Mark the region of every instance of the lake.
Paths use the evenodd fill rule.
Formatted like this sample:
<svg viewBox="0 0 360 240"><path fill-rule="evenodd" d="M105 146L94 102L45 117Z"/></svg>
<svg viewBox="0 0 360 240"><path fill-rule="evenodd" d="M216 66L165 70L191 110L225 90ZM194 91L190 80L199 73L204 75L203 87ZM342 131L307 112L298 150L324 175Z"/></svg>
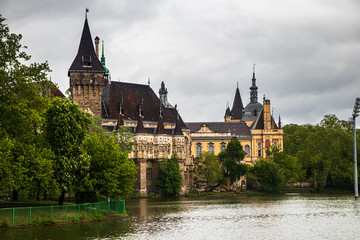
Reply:
<svg viewBox="0 0 360 240"><path fill-rule="evenodd" d="M353 195L301 195L259 196L233 195L235 196L186 197L173 199L141 199L127 200L126 207L129 216L123 219L118 219L100 222L19 229L0 230L0 239L100 239L223 239L355 239L360 239L360 201L355 201Z"/></svg>

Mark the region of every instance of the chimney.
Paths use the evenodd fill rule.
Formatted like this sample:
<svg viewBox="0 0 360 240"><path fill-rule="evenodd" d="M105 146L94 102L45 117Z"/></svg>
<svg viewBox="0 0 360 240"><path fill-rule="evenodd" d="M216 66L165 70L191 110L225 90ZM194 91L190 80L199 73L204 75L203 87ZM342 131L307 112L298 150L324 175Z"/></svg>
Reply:
<svg viewBox="0 0 360 240"><path fill-rule="evenodd" d="M264 130L270 130L271 128L271 121L270 104L270 100L264 98L263 104L264 118Z"/></svg>
<svg viewBox="0 0 360 240"><path fill-rule="evenodd" d="M96 36L95 41L95 45L96 55L99 59L99 40L100 40L98 36Z"/></svg>

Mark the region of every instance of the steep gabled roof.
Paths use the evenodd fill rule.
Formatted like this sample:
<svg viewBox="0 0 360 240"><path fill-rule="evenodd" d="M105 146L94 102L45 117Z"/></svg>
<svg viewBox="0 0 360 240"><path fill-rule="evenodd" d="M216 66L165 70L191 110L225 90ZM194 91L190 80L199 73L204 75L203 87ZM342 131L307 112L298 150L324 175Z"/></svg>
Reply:
<svg viewBox="0 0 360 240"><path fill-rule="evenodd" d="M141 115L138 119L138 120L136 128L135 133L147 133L147 132L144 127L142 118Z"/></svg>
<svg viewBox="0 0 360 240"><path fill-rule="evenodd" d="M254 129L264 129L264 112L262 109L261 113L258 118L254 124L253 130ZM278 127L275 121L271 115L271 129L278 129Z"/></svg>
<svg viewBox="0 0 360 240"><path fill-rule="evenodd" d="M156 134L165 134L165 130L162 116L159 116L159 117L156 130L155 133Z"/></svg>
<svg viewBox="0 0 360 240"><path fill-rule="evenodd" d="M183 133L180 125L182 124L180 123L179 119L177 119L174 132L174 135L178 135L179 136L183 135Z"/></svg>
<svg viewBox="0 0 360 240"><path fill-rule="evenodd" d="M122 107L124 120L138 120L139 116L139 105L142 105L141 109L142 111L143 121L148 121L157 122L159 117L160 107L160 100L151 88L151 86L132 83L120 82L112 81L104 90L102 96L102 115L104 119L116 119L119 113L120 103ZM174 108L167 108L163 105L161 106L162 112L163 122L172 123L176 123L177 115L177 110ZM181 128L187 128L179 115Z"/></svg>
<svg viewBox="0 0 360 240"><path fill-rule="evenodd" d="M235 119L242 119L242 112L244 108L242 102L238 86L236 90L236 91L232 108L231 112L232 114L232 118Z"/></svg>
<svg viewBox="0 0 360 240"><path fill-rule="evenodd" d="M119 114L118 120L117 123L116 130L119 130L121 125L122 127L124 125L124 121L122 115L123 114Z"/></svg>
<svg viewBox="0 0 360 240"><path fill-rule="evenodd" d="M90 31L87 18L85 21L84 26L79 46L78 52L69 70L69 72L80 72L84 71L89 72L105 72L105 70L103 66L96 55L94 48ZM88 65L90 66L85 66L87 65L83 63L89 63Z"/></svg>
<svg viewBox="0 0 360 240"><path fill-rule="evenodd" d="M224 118L225 116L225 118L230 116L231 118L232 115L229 107L227 107L225 114Z"/></svg>

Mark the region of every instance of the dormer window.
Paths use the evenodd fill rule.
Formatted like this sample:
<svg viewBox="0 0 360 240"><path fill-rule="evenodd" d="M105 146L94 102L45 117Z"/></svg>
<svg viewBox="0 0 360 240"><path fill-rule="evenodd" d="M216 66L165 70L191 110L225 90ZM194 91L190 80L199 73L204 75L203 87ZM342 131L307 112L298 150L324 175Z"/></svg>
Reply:
<svg viewBox="0 0 360 240"><path fill-rule="evenodd" d="M254 116L257 116L257 110L255 108L253 112Z"/></svg>
<svg viewBox="0 0 360 240"><path fill-rule="evenodd" d="M91 56L82 56L82 66L85 67L92 67L92 60Z"/></svg>

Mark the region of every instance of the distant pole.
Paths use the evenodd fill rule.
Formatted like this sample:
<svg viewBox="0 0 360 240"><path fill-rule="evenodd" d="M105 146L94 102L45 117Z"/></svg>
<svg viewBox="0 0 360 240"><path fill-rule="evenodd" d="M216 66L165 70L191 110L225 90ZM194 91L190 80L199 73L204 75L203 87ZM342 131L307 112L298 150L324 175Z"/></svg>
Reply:
<svg viewBox="0 0 360 240"><path fill-rule="evenodd" d="M354 184L355 200L358 200L358 180L357 161L357 157L356 138L356 117L360 116L359 115L360 109L360 98L356 98L354 106L352 118L353 128L354 134L353 132L354 142Z"/></svg>
<svg viewBox="0 0 360 240"><path fill-rule="evenodd" d="M354 129L354 161L354 186L355 196L355 200L359 199L358 198L358 179L357 172L358 174L357 167L357 156L356 139L356 120L355 115L353 119Z"/></svg>

